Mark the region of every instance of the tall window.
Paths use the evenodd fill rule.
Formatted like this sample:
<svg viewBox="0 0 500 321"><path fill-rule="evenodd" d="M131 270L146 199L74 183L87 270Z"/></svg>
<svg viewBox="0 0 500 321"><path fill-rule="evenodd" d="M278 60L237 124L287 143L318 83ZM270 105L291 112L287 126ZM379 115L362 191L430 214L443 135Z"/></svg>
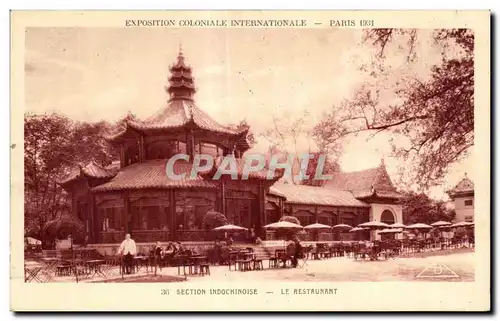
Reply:
<svg viewBox="0 0 500 321"><path fill-rule="evenodd" d="M311 212L307 211L299 211L294 214L294 215L300 222L302 226L304 226L309 225L314 223L314 216Z"/></svg>
<svg viewBox="0 0 500 321"><path fill-rule="evenodd" d="M99 209L99 213L102 219L101 231L124 231L123 211L123 207L103 207Z"/></svg>

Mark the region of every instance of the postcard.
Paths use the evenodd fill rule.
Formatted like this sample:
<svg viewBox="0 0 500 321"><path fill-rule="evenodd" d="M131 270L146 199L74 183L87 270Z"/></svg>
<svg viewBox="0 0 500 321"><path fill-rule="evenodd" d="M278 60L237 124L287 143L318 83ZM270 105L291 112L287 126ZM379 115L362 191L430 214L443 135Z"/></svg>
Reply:
<svg viewBox="0 0 500 321"><path fill-rule="evenodd" d="M18 311L490 311L490 12L479 11L12 11L11 16L11 310Z"/></svg>

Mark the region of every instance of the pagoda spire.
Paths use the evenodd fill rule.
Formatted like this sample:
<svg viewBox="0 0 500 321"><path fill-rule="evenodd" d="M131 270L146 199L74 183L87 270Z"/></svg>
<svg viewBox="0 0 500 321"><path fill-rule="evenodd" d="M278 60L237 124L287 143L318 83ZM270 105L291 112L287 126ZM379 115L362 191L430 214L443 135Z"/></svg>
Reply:
<svg viewBox="0 0 500 321"><path fill-rule="evenodd" d="M193 96L196 91L194 83L194 79L192 75L192 71L191 67L186 64L184 55L182 49L182 43L179 47L179 52L175 64L170 67L170 72L171 74L168 80L169 84L166 90L170 96L170 101L179 99L180 100L194 100Z"/></svg>

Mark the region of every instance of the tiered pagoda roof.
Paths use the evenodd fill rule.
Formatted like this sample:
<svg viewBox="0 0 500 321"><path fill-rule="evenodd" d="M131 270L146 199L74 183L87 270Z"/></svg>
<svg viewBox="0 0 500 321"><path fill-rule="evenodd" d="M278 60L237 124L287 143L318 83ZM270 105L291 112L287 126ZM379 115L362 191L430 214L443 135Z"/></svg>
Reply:
<svg viewBox="0 0 500 321"><path fill-rule="evenodd" d="M93 179L100 179L105 180L113 178L117 174L117 170L113 168L106 168L99 165L93 161L92 161L85 165L79 165L69 173L63 179L58 182L59 185L64 186L82 177Z"/></svg>
<svg viewBox="0 0 500 321"><path fill-rule="evenodd" d="M182 53L179 53L176 63L170 67L171 76L169 78L169 85L166 89L170 96L166 106L158 111L156 114L143 121L132 118L126 119L123 127L119 129L116 133L106 136L106 139L112 143L118 142L125 138L138 132L154 134L163 131L177 131L183 128L188 127L224 135L229 136L236 140L240 150L247 151L250 147L246 139L249 128L244 128L234 129L220 124L199 108L194 101L194 95L196 91L192 74L192 68L185 64L185 59Z"/></svg>

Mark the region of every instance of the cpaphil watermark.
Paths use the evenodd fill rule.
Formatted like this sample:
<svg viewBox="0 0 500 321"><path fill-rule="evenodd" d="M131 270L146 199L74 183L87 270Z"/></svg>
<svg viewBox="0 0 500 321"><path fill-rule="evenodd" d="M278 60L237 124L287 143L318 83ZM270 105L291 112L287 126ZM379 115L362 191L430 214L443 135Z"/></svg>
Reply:
<svg viewBox="0 0 500 321"><path fill-rule="evenodd" d="M288 155L284 161L282 155L272 155L268 163L263 155L259 154L249 154L238 161L234 155L229 155L216 159L220 161L215 172L212 177L213 180L218 180L223 176L228 176L233 180L248 180L251 173L256 173L265 171L265 175L268 180L275 179L277 170L283 170L283 177L299 180L309 179L311 177L307 173L311 160L315 158L315 155L306 153L295 156ZM192 161L192 167L190 173L182 173L176 174L174 171L175 163L182 160L189 163L191 160L189 154L177 154L168 159L166 166L166 175L171 180L195 179L200 174L205 174L211 171L215 164L215 159L212 155L204 154L195 154ZM314 171L314 180L328 180L332 179L332 175L327 175L323 173L327 157L325 154L319 154ZM298 174L293 177L293 167L295 160L299 161L300 166ZM240 161L244 161L241 169Z"/></svg>

